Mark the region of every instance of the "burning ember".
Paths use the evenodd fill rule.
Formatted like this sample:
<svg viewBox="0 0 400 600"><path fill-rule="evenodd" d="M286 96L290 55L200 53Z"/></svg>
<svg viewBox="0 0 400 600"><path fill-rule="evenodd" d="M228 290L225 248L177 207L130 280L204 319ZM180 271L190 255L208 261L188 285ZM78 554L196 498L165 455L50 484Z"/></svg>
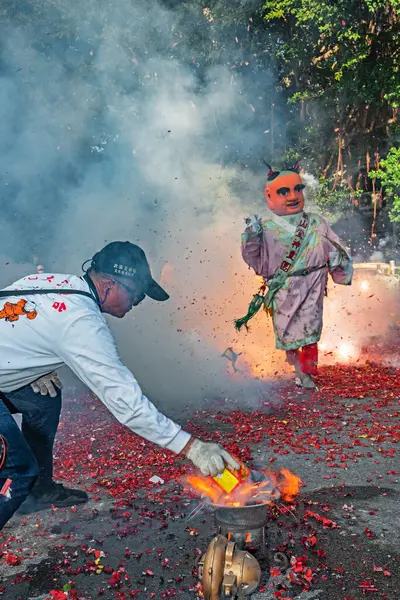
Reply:
<svg viewBox="0 0 400 600"><path fill-rule="evenodd" d="M223 506L245 506L253 503L272 504L281 499L287 502L291 502L299 492L301 483L301 478L287 469L281 469L278 473L271 470L262 471L260 474L262 477L260 481L253 481L251 477L244 480L229 494L225 493L211 477L205 477L201 475L191 475L186 478L186 482L199 494L208 498L214 505Z"/></svg>
<svg viewBox="0 0 400 600"><path fill-rule="evenodd" d="M360 351L357 346L349 341L348 341L337 344L324 342L319 344L319 349L323 352L328 356L334 357L335 361L339 363L348 363L357 360L359 357Z"/></svg>
<svg viewBox="0 0 400 600"><path fill-rule="evenodd" d="M357 352L354 346L350 343L344 343L339 347L338 352L340 358L344 361L348 361L355 357L357 353Z"/></svg>
<svg viewBox="0 0 400 600"><path fill-rule="evenodd" d="M365 280L360 283L360 288L362 291L366 291L370 289L370 283L366 280Z"/></svg>

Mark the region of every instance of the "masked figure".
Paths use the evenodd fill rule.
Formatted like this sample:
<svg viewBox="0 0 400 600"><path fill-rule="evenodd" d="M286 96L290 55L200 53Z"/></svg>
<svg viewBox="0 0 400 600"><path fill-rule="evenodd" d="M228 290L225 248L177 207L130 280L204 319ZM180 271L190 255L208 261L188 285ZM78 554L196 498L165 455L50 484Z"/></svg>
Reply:
<svg viewBox="0 0 400 600"><path fill-rule="evenodd" d="M304 186L296 164L293 169L279 172L270 169L264 193L268 208L267 219L261 220L256 214L246 218L246 230L242 235L242 255L244 260L265 282L259 293L254 296L246 316L236 321L237 330L249 321L263 305L272 318L276 339L276 347L286 351L287 361L294 366L297 375L296 382L304 388L316 389L313 377L317 375L318 345L322 330L323 302L329 273L336 284L351 285L353 273L352 259L342 247L338 238L323 218L317 214L304 212Z"/></svg>

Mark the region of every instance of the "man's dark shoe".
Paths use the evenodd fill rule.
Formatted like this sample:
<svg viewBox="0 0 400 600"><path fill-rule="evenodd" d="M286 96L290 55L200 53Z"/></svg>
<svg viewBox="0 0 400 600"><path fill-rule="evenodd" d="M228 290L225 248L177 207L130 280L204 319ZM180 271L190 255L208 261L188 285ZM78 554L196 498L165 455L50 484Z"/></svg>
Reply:
<svg viewBox="0 0 400 600"><path fill-rule="evenodd" d="M39 489L34 489L16 512L17 515L25 515L48 509L54 506L58 508L64 508L80 504L85 503L89 500L87 493L82 490L67 488L60 484L54 482L52 488L41 493Z"/></svg>

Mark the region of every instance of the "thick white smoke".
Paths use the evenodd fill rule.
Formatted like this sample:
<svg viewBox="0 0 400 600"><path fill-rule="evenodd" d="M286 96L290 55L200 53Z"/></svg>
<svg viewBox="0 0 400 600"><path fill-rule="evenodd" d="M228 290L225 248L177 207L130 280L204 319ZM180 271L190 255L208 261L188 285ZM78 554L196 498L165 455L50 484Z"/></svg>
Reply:
<svg viewBox="0 0 400 600"><path fill-rule="evenodd" d="M231 397L252 402L269 390L265 383L258 385L249 367L260 362L256 372L262 376L274 371L272 330L265 317L252 336L234 333L233 320L243 315L258 284L253 274L248 271L240 256L240 238L244 216L262 206L263 173L256 179L225 165L225 154L254 134L247 128L252 109L244 103L239 83L227 65L214 65L200 74L172 52L176 42L184 48L179 55L191 54L190 31L186 40L174 34L175 15L152 1L141 7L125 1L103 12L94 0L84 3L73 2L66 5L68 27L74 26L74 43L68 45L51 33L51 52L35 41L35 27L5 32L2 53L8 67L0 87L2 120L1 151L6 156L4 185L20 212L4 211L2 255L26 259L26 249L32 247L47 271L79 272L81 263L108 242L117 239L136 242L146 249L155 277L161 277L172 298L165 306L147 300L121 322L110 320L123 358L152 398L175 407L200 401L203 397ZM230 362L220 355L229 347L242 354L237 364L241 371L232 375ZM4 270L3 286L21 274L19 268ZM234 192L240 175L241 198ZM228 127L231 147L223 140ZM136 29L128 42L127 29ZM27 243L31 234L34 244Z"/></svg>

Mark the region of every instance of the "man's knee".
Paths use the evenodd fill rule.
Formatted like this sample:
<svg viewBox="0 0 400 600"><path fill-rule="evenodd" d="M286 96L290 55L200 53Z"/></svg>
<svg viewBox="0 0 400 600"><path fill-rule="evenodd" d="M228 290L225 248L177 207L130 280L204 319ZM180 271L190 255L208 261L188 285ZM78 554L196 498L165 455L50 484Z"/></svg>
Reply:
<svg viewBox="0 0 400 600"><path fill-rule="evenodd" d="M8 479L10 483L6 506L0 510L3 514L3 520L7 514L13 511L15 506L19 505L29 493L38 476L39 469L37 460L28 444L5 405L0 401L0 421L2 429L3 453L2 468L0 474L0 489Z"/></svg>
<svg viewBox="0 0 400 600"><path fill-rule="evenodd" d="M7 479L11 481L7 493L2 497L0 497L0 531L20 507L27 498L31 491L37 479L39 471L38 465L34 455L15 469L8 469L6 479L4 479L4 472L0 474L0 488L6 483ZM8 471L13 470L12 474Z"/></svg>
<svg viewBox="0 0 400 600"><path fill-rule="evenodd" d="M0 531L24 502L30 493L38 476L38 466L35 458L32 456L32 460L22 468L15 469L13 475L5 480L1 478L5 475L0 473L0 487L3 487L7 480L11 480L6 494L0 498Z"/></svg>

